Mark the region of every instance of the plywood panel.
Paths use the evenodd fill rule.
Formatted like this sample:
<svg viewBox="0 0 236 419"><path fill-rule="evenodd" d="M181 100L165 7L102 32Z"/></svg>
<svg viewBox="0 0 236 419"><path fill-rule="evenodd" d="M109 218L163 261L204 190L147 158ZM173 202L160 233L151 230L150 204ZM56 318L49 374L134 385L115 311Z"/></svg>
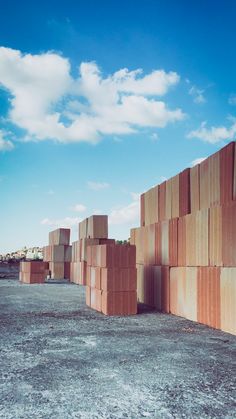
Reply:
<svg viewBox="0 0 236 419"><path fill-rule="evenodd" d="M220 204L220 153L218 152L209 157L209 194L210 194L209 198L210 202L210 206L215 206Z"/></svg>
<svg viewBox="0 0 236 419"><path fill-rule="evenodd" d="M198 300L197 311L197 321L215 328L220 328L220 316L221 318L220 309L220 272L221 268L217 267L199 267L198 269L197 296L198 294L197 302Z"/></svg>
<svg viewBox="0 0 236 419"><path fill-rule="evenodd" d="M178 266L186 266L186 217L184 216L185 217L180 217L178 221Z"/></svg>
<svg viewBox="0 0 236 419"><path fill-rule="evenodd" d="M140 199L140 226L145 226L145 194L143 194L145 193L141 194Z"/></svg>
<svg viewBox="0 0 236 419"><path fill-rule="evenodd" d="M231 201L233 197L233 178L234 152L235 144L236 143L232 142L227 145L227 146L220 150L220 199L222 205Z"/></svg>
<svg viewBox="0 0 236 419"><path fill-rule="evenodd" d="M232 333L232 334L236 335L236 268L221 268L220 287L221 312L221 329L226 332Z"/></svg>
<svg viewBox="0 0 236 419"><path fill-rule="evenodd" d="M218 206L210 208L209 213L209 262L210 266L222 266L223 264L222 247L222 208L221 206Z"/></svg>
<svg viewBox="0 0 236 419"><path fill-rule="evenodd" d="M179 193L179 174L171 178L171 218L174 218L179 217L179 204L180 200Z"/></svg>
<svg viewBox="0 0 236 419"><path fill-rule="evenodd" d="M163 221L166 220L166 181L159 185L159 221Z"/></svg>
<svg viewBox="0 0 236 419"><path fill-rule="evenodd" d="M165 221L164 220L161 224L161 265L169 265L169 220Z"/></svg>
<svg viewBox="0 0 236 419"><path fill-rule="evenodd" d="M189 266L196 266L196 239L197 235L196 232L196 213L192 213L194 214L190 214L186 215L186 265Z"/></svg>
<svg viewBox="0 0 236 419"><path fill-rule="evenodd" d="M223 261L223 265L227 267L232 267L236 266L236 202L234 201L230 204L224 205L222 208L222 244L223 248L222 251Z"/></svg>
<svg viewBox="0 0 236 419"><path fill-rule="evenodd" d="M166 181L166 202L165 215L165 219L171 219L172 215L171 213L172 209L172 180L170 179Z"/></svg>
<svg viewBox="0 0 236 419"><path fill-rule="evenodd" d="M210 206L210 185L209 166L209 158L206 158L200 165L200 209L209 208Z"/></svg>
<svg viewBox="0 0 236 419"><path fill-rule="evenodd" d="M175 219L169 220L169 257L168 262L167 264L171 266L177 266L178 264L178 220L176 217Z"/></svg>
<svg viewBox="0 0 236 419"><path fill-rule="evenodd" d="M195 212L200 209L200 166L199 164L190 169L190 204L192 214L194 212Z"/></svg>
<svg viewBox="0 0 236 419"><path fill-rule="evenodd" d="M179 216L183 216L190 213L190 169L188 168L179 174Z"/></svg>
<svg viewBox="0 0 236 419"><path fill-rule="evenodd" d="M209 211L208 209L204 209L197 212L196 213L196 266L208 266L209 264L209 251L208 247L209 237Z"/></svg>
<svg viewBox="0 0 236 419"><path fill-rule="evenodd" d="M184 317L190 320L197 321L197 267L178 267L176 268L170 268L170 309L171 313L179 316Z"/></svg>

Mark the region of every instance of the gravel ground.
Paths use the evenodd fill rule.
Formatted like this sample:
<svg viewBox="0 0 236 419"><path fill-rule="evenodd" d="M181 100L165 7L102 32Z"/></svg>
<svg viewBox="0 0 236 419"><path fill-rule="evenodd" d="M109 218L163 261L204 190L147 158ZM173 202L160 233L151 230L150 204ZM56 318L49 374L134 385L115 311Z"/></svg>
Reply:
<svg viewBox="0 0 236 419"><path fill-rule="evenodd" d="M0 416L5 419L34 418L66 419L71 418L133 418L236 418L235 389L236 365L235 361L236 345L236 337L181 318L148 310L146 306L139 306L139 315L128 317L107 317L86 307L84 288L71 284L24 285L15 280L0 280Z"/></svg>

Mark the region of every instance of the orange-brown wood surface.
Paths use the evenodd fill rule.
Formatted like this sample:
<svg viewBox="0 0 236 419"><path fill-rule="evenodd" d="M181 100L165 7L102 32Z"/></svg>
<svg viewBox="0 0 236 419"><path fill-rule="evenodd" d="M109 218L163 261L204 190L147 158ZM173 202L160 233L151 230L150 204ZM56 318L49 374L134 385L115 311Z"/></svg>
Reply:
<svg viewBox="0 0 236 419"><path fill-rule="evenodd" d="M233 197L233 188L234 156L235 144L236 143L232 142L226 146L222 149L220 151L220 199L222 205L231 201Z"/></svg>
<svg viewBox="0 0 236 419"><path fill-rule="evenodd" d="M191 213L193 213L200 209L200 165L198 164L190 169L190 205Z"/></svg>
<svg viewBox="0 0 236 419"><path fill-rule="evenodd" d="M178 218L178 266L186 266L186 218L185 216Z"/></svg>
<svg viewBox="0 0 236 419"><path fill-rule="evenodd" d="M197 320L197 267L177 267L170 269L170 313L195 321Z"/></svg>
<svg viewBox="0 0 236 419"><path fill-rule="evenodd" d="M236 201L231 202L233 203L222 206L222 247L223 261L223 265L227 267L232 267L236 266Z"/></svg>
<svg viewBox="0 0 236 419"><path fill-rule="evenodd" d="M141 194L140 199L140 226L145 226L145 194L143 194L145 193Z"/></svg>
<svg viewBox="0 0 236 419"><path fill-rule="evenodd" d="M236 268L221 268L220 287L221 311L221 329L226 332L232 333L232 334L236 335Z"/></svg>
<svg viewBox="0 0 236 419"><path fill-rule="evenodd" d="M190 213L190 169L188 168L186 169L180 173L179 178L179 216L183 216Z"/></svg>
<svg viewBox="0 0 236 419"><path fill-rule="evenodd" d="M221 206L218 206L210 208L209 213L209 265L212 266L222 266L223 264L222 245L222 208Z"/></svg>
<svg viewBox="0 0 236 419"><path fill-rule="evenodd" d="M163 221L166 220L166 181L165 181L159 185L159 221Z"/></svg>
<svg viewBox="0 0 236 419"><path fill-rule="evenodd" d="M179 217L179 211L180 201L179 190L180 186L179 181L179 174L177 174L177 175L171 178L171 217L169 218L174 218Z"/></svg>
<svg viewBox="0 0 236 419"><path fill-rule="evenodd" d="M170 220L172 216L172 179L170 179L166 181L166 194L165 199L166 197L165 215L165 219Z"/></svg>
<svg viewBox="0 0 236 419"><path fill-rule="evenodd" d="M199 267L198 270L197 295L197 321L215 328L220 328L220 320L221 316L220 305L220 275L221 267Z"/></svg>

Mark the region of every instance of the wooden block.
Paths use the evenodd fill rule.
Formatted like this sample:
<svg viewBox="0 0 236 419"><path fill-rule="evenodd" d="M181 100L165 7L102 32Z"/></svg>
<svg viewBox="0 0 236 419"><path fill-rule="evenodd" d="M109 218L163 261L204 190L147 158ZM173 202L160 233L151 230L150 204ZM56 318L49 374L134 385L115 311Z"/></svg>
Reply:
<svg viewBox="0 0 236 419"><path fill-rule="evenodd" d="M197 321L197 267L175 267L170 269L170 312L178 316L184 317L190 320Z"/></svg>
<svg viewBox="0 0 236 419"><path fill-rule="evenodd" d="M99 267L89 267L89 269L87 273L87 278L88 276L87 283L92 288L96 288L100 290L102 289L101 284L101 268Z"/></svg>
<svg viewBox="0 0 236 419"><path fill-rule="evenodd" d="M178 266L178 220L176 217L175 219L169 220L169 248L168 250L169 254L168 263L165 264L167 265L174 266Z"/></svg>
<svg viewBox="0 0 236 419"><path fill-rule="evenodd" d="M133 315L137 313L137 293L134 291L127 292L102 292L102 313L108 315L121 315L119 316L128 315Z"/></svg>
<svg viewBox="0 0 236 419"><path fill-rule="evenodd" d="M210 208L209 213L209 262L210 266L222 266L223 264L222 243L222 208L221 206L218 206ZM227 244L225 244L226 246L227 248Z"/></svg>
<svg viewBox="0 0 236 419"><path fill-rule="evenodd" d="M93 238L91 239L102 238L108 238L108 216L106 215L92 215L92 216L88 218L88 223L87 238Z"/></svg>
<svg viewBox="0 0 236 419"><path fill-rule="evenodd" d="M31 273L44 274L47 269L49 269L49 264L48 262L36 261L28 261L26 262L20 262L20 271L22 272Z"/></svg>
<svg viewBox="0 0 236 419"><path fill-rule="evenodd" d="M221 317L221 330L236 335L236 268L221 268L220 283L220 299L221 303L220 307Z"/></svg>
<svg viewBox="0 0 236 419"><path fill-rule="evenodd" d="M209 264L209 249L208 245L209 241L209 211L208 209L204 209L197 212L196 213L196 266L208 266Z"/></svg>
<svg viewBox="0 0 236 419"><path fill-rule="evenodd" d="M163 182L163 183L159 185L159 218L158 216L159 221L163 221L166 220L166 181Z"/></svg>
<svg viewBox="0 0 236 419"><path fill-rule="evenodd" d="M64 262L49 262L49 267L51 274L51 278L56 279L64 279Z"/></svg>
<svg viewBox="0 0 236 419"><path fill-rule="evenodd" d="M236 201L231 202L233 203L222 206L222 247L223 265L227 267L232 267L236 266Z"/></svg>
<svg viewBox="0 0 236 419"><path fill-rule="evenodd" d="M80 242L80 240L78 240L72 243L72 261L75 262L80 261L81 259Z"/></svg>
<svg viewBox="0 0 236 419"><path fill-rule="evenodd" d="M101 268L101 289L104 291L137 291L137 273L136 268Z"/></svg>
<svg viewBox="0 0 236 419"><path fill-rule="evenodd" d="M179 190L179 174L177 174L177 175L171 178L171 217L169 218L174 218L179 217L179 205L180 201Z"/></svg>
<svg viewBox="0 0 236 419"><path fill-rule="evenodd" d="M199 210L200 208L200 165L198 164L190 169L190 203L191 213L193 213Z"/></svg>
<svg viewBox="0 0 236 419"><path fill-rule="evenodd" d="M210 208L210 191L209 172L209 160L208 158L201 162L200 165L200 209Z"/></svg>
<svg viewBox="0 0 236 419"><path fill-rule="evenodd" d="M197 290L197 321L215 328L220 328L220 272L221 268L217 267L198 267Z"/></svg>
<svg viewBox="0 0 236 419"><path fill-rule="evenodd" d="M72 246L70 245L65 245L64 248L64 262L71 262L72 260Z"/></svg>
<svg viewBox="0 0 236 419"><path fill-rule="evenodd" d="M88 218L85 219L79 223L79 240L82 239L84 239L88 237Z"/></svg>
<svg viewBox="0 0 236 419"><path fill-rule="evenodd" d="M91 288L90 291L90 299L91 308L100 312L102 311L102 291L95 288Z"/></svg>
<svg viewBox="0 0 236 419"><path fill-rule="evenodd" d="M85 238L80 240L80 260L83 261L81 260L87 261L87 247L92 245L96 245L99 244L99 239L98 239Z"/></svg>
<svg viewBox="0 0 236 419"><path fill-rule="evenodd" d="M190 199L190 170L191 169L187 168L179 174L179 216L181 217L191 212Z"/></svg>
<svg viewBox="0 0 236 419"><path fill-rule="evenodd" d="M64 245L52 245L51 248L51 258L52 256L51 262L64 262L65 259L64 250L65 252Z"/></svg>
<svg viewBox="0 0 236 419"><path fill-rule="evenodd" d="M64 277L65 279L69 279L70 281L71 277L71 262L65 262L64 265Z"/></svg>
<svg viewBox="0 0 236 419"><path fill-rule="evenodd" d="M182 267L186 266L187 262L186 264L186 217L184 216L185 217L180 217L178 221L178 266Z"/></svg>
<svg viewBox="0 0 236 419"><path fill-rule="evenodd" d="M63 228L59 228L49 233L49 245L69 245L70 243L70 229Z"/></svg>
<svg viewBox="0 0 236 419"><path fill-rule="evenodd" d="M145 195L144 193L140 195L140 226L145 226Z"/></svg>
<svg viewBox="0 0 236 419"><path fill-rule="evenodd" d="M20 279L21 282L27 284L43 284L45 281L45 274L43 273L39 273L25 272L21 272Z"/></svg>
<svg viewBox="0 0 236 419"><path fill-rule="evenodd" d="M144 197L144 204L145 222L145 226L156 223L158 220L158 203L159 187L158 185L145 192Z"/></svg>
<svg viewBox="0 0 236 419"><path fill-rule="evenodd" d="M166 220L171 219L172 215L172 180L170 179L166 181L166 192L165 196L166 200L165 214L165 218Z"/></svg>
<svg viewBox="0 0 236 419"><path fill-rule="evenodd" d="M89 286L86 286L86 305L90 307L91 305L91 290Z"/></svg>
<svg viewBox="0 0 236 419"><path fill-rule="evenodd" d="M220 203L223 204L229 203L233 198L233 187L234 165L235 142L232 142L220 150Z"/></svg>

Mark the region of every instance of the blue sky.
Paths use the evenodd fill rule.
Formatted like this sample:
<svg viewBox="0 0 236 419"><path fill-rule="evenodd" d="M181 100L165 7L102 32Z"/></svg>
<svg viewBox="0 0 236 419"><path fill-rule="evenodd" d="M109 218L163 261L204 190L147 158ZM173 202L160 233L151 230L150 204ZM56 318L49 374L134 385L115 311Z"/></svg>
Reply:
<svg viewBox="0 0 236 419"><path fill-rule="evenodd" d="M47 244L49 231L59 226L72 226L72 240L77 239L77 225L79 220L93 213L109 214L110 224L109 229L110 237L127 239L130 227L139 225L138 194L197 161L213 153L236 136L236 88L235 31L236 1L161 1L141 0L121 2L104 0L92 1L0 1L0 175L1 204L0 231L0 253L17 249L26 246Z"/></svg>

